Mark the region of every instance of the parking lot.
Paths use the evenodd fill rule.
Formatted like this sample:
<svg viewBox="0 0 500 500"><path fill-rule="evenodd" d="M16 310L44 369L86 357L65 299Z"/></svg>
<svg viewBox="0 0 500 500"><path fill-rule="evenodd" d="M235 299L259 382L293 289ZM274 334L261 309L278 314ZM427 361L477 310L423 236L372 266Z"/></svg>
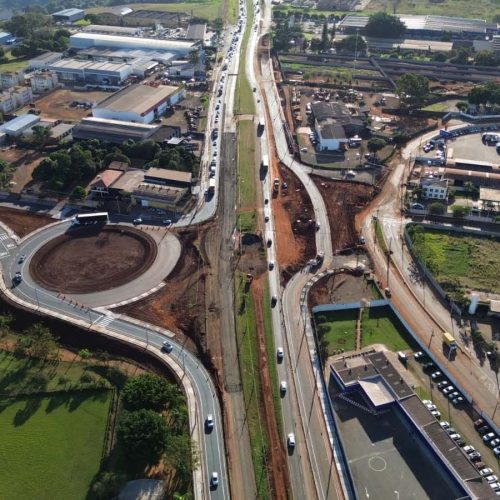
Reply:
<svg viewBox="0 0 500 500"><path fill-rule="evenodd" d="M453 485L449 484L445 475L440 475L439 468L430 463L415 437L406 428L392 409L380 416L373 416L337 398L334 402L340 429L354 481L360 498L429 498L450 499L459 497L459 493ZM330 387L330 393L336 389Z"/></svg>

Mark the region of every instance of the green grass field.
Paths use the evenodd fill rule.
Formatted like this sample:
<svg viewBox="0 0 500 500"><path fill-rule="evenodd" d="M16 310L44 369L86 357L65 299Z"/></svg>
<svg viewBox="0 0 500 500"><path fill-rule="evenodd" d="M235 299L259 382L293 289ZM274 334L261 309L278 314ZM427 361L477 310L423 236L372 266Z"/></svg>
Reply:
<svg viewBox="0 0 500 500"><path fill-rule="evenodd" d="M248 211L243 211L239 212L237 220L237 227L240 232L255 233L256 229L257 221L257 214L256 210L250 210Z"/></svg>
<svg viewBox="0 0 500 500"><path fill-rule="evenodd" d="M47 397L32 396L1 400L0 409L0 433L2 437L2 443L0 447L0 497L11 500L24 499L50 500L85 499L93 477L99 470L112 392L105 390L65 393Z"/></svg>
<svg viewBox="0 0 500 500"><path fill-rule="evenodd" d="M395 352L402 351L416 347L408 332L388 307L373 307L364 309L362 315L362 331L361 346L364 347L375 344L383 344L390 350Z"/></svg>
<svg viewBox="0 0 500 500"><path fill-rule="evenodd" d="M442 231L430 230L426 228L410 230L415 250L439 283L457 281L462 287L496 293L500 293L500 284L498 277L500 270L500 239L494 239L487 237L480 237Z"/></svg>
<svg viewBox="0 0 500 500"><path fill-rule="evenodd" d="M19 71L23 70L27 68L29 63L29 58L23 58L25 57L17 58L13 57L10 51L5 51L5 55L8 60L9 61L0 65L0 72L8 72L13 71L11 72Z"/></svg>
<svg viewBox="0 0 500 500"><path fill-rule="evenodd" d="M325 313L320 313L315 316L317 326L320 324L328 327L328 331L322 335L322 341L326 346L328 356L332 355L336 351L342 349L346 351L351 351L355 349L356 331L356 323L358 316L358 309L351 309L349 310L343 310ZM326 317L326 322L320 322L318 319L322 316Z"/></svg>
<svg viewBox="0 0 500 500"><path fill-rule="evenodd" d="M246 409L244 417L248 423L257 491L259 498L269 498L269 484L268 471L266 465L266 458L269 442L265 423L261 421L259 408L262 408L261 387L259 373L259 367L257 351L255 315L254 303L250 291L246 291L245 286L246 279L244 273L236 273L235 281L236 293L236 329L238 349L238 355Z"/></svg>
<svg viewBox="0 0 500 500"><path fill-rule="evenodd" d="M238 205L240 209L244 210L254 206L256 201L256 188L255 139L255 127L252 120L241 120L238 124L238 189L239 193L238 197L239 201Z"/></svg>

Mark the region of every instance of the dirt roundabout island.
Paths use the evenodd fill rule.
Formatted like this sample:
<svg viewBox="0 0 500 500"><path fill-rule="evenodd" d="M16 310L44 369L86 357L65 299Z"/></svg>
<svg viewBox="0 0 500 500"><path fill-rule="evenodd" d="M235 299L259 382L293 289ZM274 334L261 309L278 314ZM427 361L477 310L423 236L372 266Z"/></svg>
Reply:
<svg viewBox="0 0 500 500"><path fill-rule="evenodd" d="M53 239L40 248L31 260L29 270L33 279L44 288L64 293L76 293L80 294L103 291L121 286L135 279L147 270L153 263L157 254L157 246L155 240L145 233L130 227L105 226L103 227L86 227L70 230L64 234Z"/></svg>

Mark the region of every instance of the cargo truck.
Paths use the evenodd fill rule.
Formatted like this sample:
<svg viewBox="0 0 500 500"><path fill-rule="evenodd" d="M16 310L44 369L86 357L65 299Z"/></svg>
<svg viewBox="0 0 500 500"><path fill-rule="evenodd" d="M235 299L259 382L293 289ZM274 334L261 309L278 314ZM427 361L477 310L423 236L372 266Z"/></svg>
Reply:
<svg viewBox="0 0 500 500"><path fill-rule="evenodd" d="M277 178L275 178L273 182L273 192L274 194L278 194L279 192L280 184L280 180Z"/></svg>
<svg viewBox="0 0 500 500"><path fill-rule="evenodd" d="M452 335L450 333L446 332L443 335L443 343L449 347L450 349L455 350L457 347L456 341Z"/></svg>

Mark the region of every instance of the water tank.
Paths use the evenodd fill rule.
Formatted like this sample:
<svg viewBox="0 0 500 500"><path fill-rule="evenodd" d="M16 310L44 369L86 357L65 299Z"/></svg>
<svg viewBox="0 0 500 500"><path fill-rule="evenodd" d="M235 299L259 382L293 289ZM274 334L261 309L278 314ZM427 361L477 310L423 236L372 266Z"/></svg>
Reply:
<svg viewBox="0 0 500 500"><path fill-rule="evenodd" d="M469 306L468 313L472 315L476 313L477 307L479 300L479 296L476 294L471 294L471 301Z"/></svg>

